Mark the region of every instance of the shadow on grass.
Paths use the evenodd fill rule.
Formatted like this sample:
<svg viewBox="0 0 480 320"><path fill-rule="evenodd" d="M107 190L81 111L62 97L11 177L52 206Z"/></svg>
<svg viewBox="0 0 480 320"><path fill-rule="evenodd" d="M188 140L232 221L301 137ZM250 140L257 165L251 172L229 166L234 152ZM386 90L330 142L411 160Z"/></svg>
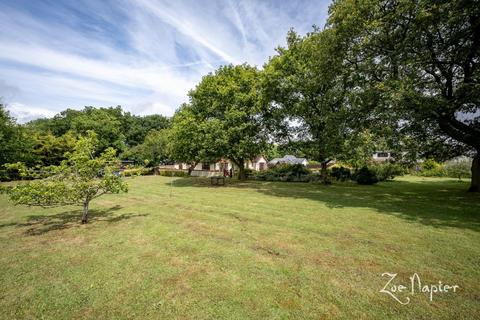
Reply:
<svg viewBox="0 0 480 320"><path fill-rule="evenodd" d="M26 222L22 223L11 223L0 225L0 227L15 226L21 228L27 228L24 233L27 235L41 235L52 231L59 230L69 229L69 228L81 226L82 209L77 209L56 214L34 215L28 216ZM132 218L146 216L149 214L138 214L126 213L118 215L114 213L122 208L119 204L113 207L105 209L94 209L89 211L89 225L98 222L104 222L113 223Z"/></svg>
<svg viewBox="0 0 480 320"><path fill-rule="evenodd" d="M480 195L475 193L467 193L467 183L450 180L427 181L390 181L371 186L364 186L351 183L342 183L326 186L318 184L304 183L251 181L242 182L230 181L225 188L250 188L269 196L287 198L306 199L320 202L331 208L370 208L379 213L392 215L413 222L435 227L453 227L480 231ZM176 179L172 187L212 187L208 180L199 178Z"/></svg>

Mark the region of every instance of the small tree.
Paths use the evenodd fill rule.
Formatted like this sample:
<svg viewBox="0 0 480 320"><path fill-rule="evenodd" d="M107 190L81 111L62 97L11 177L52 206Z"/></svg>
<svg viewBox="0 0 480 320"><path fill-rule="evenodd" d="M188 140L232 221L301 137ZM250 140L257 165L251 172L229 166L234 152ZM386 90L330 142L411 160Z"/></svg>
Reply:
<svg viewBox="0 0 480 320"><path fill-rule="evenodd" d="M116 152L113 148L107 148L99 157L94 157L94 153L98 142L96 134L92 131L88 131L86 136L80 138L77 142L73 152L68 152L65 154L66 160L62 161L59 166L50 166L48 169L52 171L52 175L46 179L33 181L29 183L17 185L9 190L10 199L16 204L20 204L32 206L51 207L69 205L79 205L83 206L82 224L88 223L88 213L90 201L107 193L112 193L127 192L127 186L118 173L119 164L115 156Z"/></svg>

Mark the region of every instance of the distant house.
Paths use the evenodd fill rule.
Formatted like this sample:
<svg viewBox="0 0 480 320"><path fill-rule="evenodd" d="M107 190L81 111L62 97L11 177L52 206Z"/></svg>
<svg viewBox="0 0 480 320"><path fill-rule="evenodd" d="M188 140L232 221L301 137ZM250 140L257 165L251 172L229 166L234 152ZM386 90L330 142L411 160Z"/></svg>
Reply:
<svg viewBox="0 0 480 320"><path fill-rule="evenodd" d="M304 166L308 166L308 162L306 158L298 158L292 155L286 155L282 158L275 158L268 162L268 165L271 166L275 166L279 164L300 164Z"/></svg>
<svg viewBox="0 0 480 320"><path fill-rule="evenodd" d="M259 171L266 170L268 165L268 162L264 156L260 155L253 160L247 162L246 167L255 171Z"/></svg>
<svg viewBox="0 0 480 320"><path fill-rule="evenodd" d="M192 176L213 176L222 175L227 172L229 173L231 169L235 170L236 166L230 160L226 159L221 159L214 162L199 162L195 167L191 173ZM245 166L246 169L250 169L256 171L267 170L267 161L265 157L259 154L255 159L246 161ZM188 170L189 165L184 163L177 163L167 166L160 166L159 169Z"/></svg>
<svg viewBox="0 0 480 320"><path fill-rule="evenodd" d="M393 158L392 152L384 151L377 151L373 153L373 160L375 161L384 162L382 161L392 160Z"/></svg>

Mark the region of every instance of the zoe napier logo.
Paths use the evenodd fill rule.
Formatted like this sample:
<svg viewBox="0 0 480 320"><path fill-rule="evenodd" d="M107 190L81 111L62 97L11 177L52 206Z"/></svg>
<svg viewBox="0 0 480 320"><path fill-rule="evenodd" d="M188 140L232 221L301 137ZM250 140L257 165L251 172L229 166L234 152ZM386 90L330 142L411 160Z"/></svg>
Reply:
<svg viewBox="0 0 480 320"><path fill-rule="evenodd" d="M402 305L406 305L410 303L411 297L419 294L423 294L427 296L430 302L432 302L435 295L444 294L456 293L459 288L458 285L445 284L441 281L431 284L427 283L423 283L419 274L415 273L409 278L409 281L402 283L397 278L397 273L383 273L382 276L387 279L386 283L382 289L378 292L386 294Z"/></svg>

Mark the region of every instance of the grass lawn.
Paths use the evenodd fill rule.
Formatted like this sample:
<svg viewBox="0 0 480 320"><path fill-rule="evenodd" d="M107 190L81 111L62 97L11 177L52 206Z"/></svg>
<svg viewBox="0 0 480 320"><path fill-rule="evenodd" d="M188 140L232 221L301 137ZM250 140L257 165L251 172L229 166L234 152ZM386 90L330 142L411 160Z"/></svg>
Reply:
<svg viewBox="0 0 480 320"><path fill-rule="evenodd" d="M130 179L129 194L103 196L91 204L91 222L80 226L80 207L50 209L15 207L8 203L5 195L0 195L0 317L6 319L160 318L165 319L337 319L474 319L480 316L480 196L466 193L467 183L448 179L407 177L373 186L360 186L352 184L325 186L312 184L259 182L234 183L225 187L210 187L207 180L188 178L171 179L164 177L151 176ZM402 305L387 294L379 292L388 281L383 272L398 273L393 283L410 286L409 278L416 272L424 285L443 283L460 286L456 292L434 294L432 302L427 293L396 293L401 302L410 297L410 304Z"/></svg>

